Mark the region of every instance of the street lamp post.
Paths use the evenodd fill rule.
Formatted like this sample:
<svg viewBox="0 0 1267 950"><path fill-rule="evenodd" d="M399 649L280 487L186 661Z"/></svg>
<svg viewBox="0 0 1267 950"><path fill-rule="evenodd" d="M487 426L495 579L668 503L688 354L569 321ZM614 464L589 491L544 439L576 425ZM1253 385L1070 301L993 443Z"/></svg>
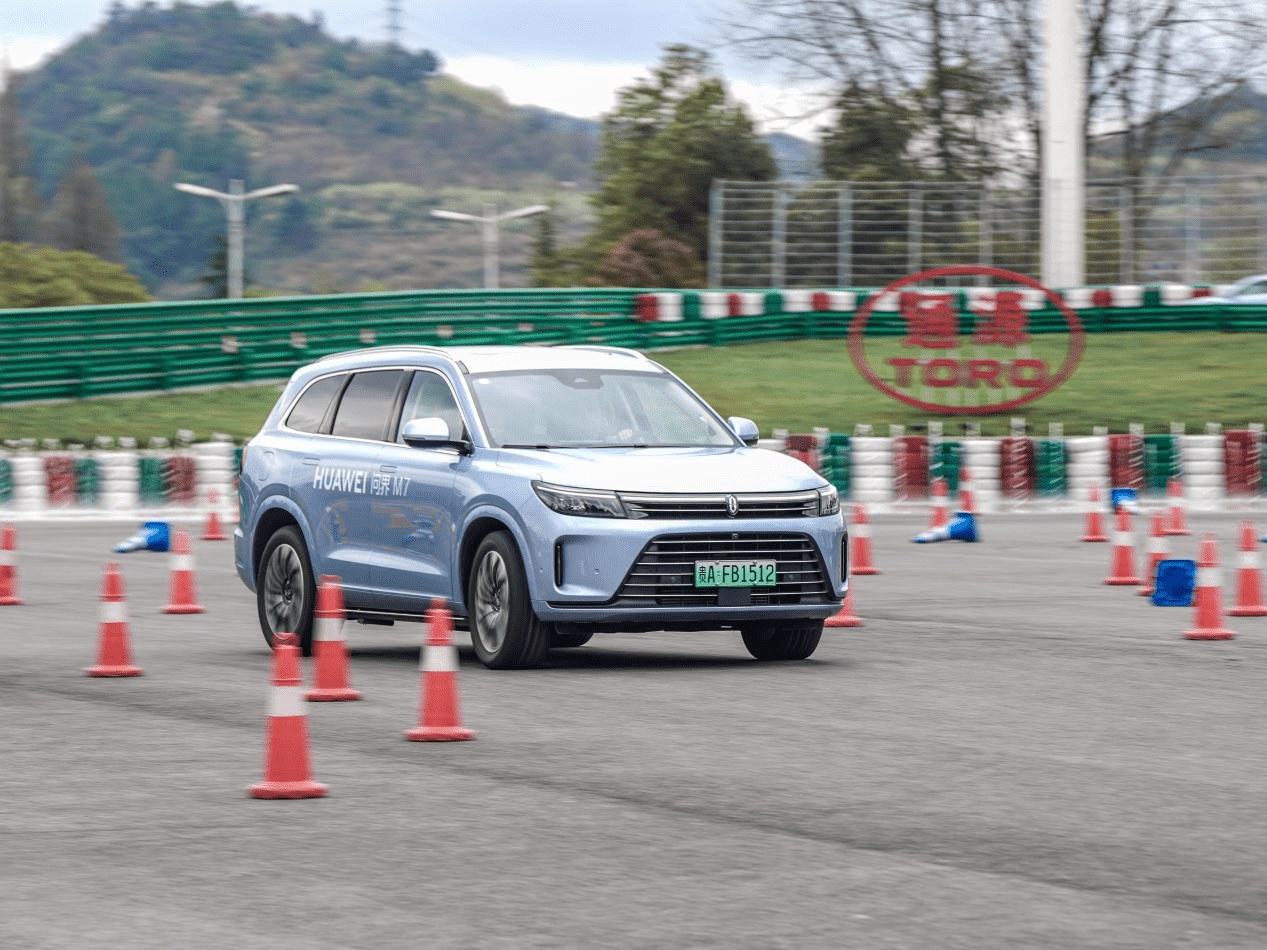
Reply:
<svg viewBox="0 0 1267 950"><path fill-rule="evenodd" d="M227 297L232 298L242 298L244 289L244 228L245 202L250 199L268 197L297 192L299 187L293 184L281 184L244 192L244 181L232 178L228 193L197 185L185 183L175 183L174 188L179 191L198 196L214 198L225 208L227 217Z"/></svg>
<svg viewBox="0 0 1267 950"><path fill-rule="evenodd" d="M483 216L444 210L432 210L431 216L443 219L475 222L481 224L484 256L484 289L497 289L499 285L499 265L498 256L499 238L498 227L501 221L537 214L549 210L548 205L534 205L521 208L498 215L493 204L485 204Z"/></svg>

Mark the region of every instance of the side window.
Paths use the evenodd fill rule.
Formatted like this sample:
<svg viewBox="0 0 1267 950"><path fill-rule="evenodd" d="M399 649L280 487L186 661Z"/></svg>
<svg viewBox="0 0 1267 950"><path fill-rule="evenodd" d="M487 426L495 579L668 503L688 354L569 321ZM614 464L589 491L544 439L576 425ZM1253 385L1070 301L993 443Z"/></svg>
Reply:
<svg viewBox="0 0 1267 950"><path fill-rule="evenodd" d="M415 375L405 402L401 418L402 423L413 419L434 417L442 419L448 426L450 438L457 439L464 435L464 426L462 417L447 381L437 373L419 370Z"/></svg>
<svg viewBox="0 0 1267 950"><path fill-rule="evenodd" d="M331 403L346 379L346 375L334 375L316 381L307 388L293 406L286 420L286 426L299 431L313 433L318 431Z"/></svg>
<svg viewBox="0 0 1267 950"><path fill-rule="evenodd" d="M332 429L332 435L375 440L383 440L394 405L398 389L404 374L403 370L357 372L348 383L338 407Z"/></svg>

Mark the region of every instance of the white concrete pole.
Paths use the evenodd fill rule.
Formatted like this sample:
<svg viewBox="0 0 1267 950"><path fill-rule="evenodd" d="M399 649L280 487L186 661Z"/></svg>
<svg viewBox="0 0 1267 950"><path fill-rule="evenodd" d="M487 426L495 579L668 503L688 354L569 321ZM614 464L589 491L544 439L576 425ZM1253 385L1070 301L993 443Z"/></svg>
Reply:
<svg viewBox="0 0 1267 950"><path fill-rule="evenodd" d="M1078 0L1045 0L1042 139L1041 280L1046 286L1059 289L1082 286L1084 282L1084 234L1085 176L1082 118L1084 91L1082 41L1083 29Z"/></svg>

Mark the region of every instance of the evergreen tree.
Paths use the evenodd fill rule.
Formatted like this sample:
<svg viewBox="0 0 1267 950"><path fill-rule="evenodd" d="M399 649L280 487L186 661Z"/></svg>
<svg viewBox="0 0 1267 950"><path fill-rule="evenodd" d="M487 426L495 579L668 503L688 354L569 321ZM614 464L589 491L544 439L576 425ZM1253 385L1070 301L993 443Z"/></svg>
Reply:
<svg viewBox="0 0 1267 950"><path fill-rule="evenodd" d="M29 175L30 157L25 132L18 108L19 78L6 67L0 73L0 172L0 242L24 241L33 238L39 215L39 196L35 180Z"/></svg>
<svg viewBox="0 0 1267 950"><path fill-rule="evenodd" d="M198 279L207 289L207 296L211 298L226 298L228 294L228 266L227 237L223 234L212 235L213 251L207 263L207 271ZM247 281L244 273L244 287Z"/></svg>
<svg viewBox="0 0 1267 950"><path fill-rule="evenodd" d="M59 249L84 251L109 261L120 261L121 232L103 187L87 161L81 156L75 162L59 184L51 205L45 227L48 243Z"/></svg>

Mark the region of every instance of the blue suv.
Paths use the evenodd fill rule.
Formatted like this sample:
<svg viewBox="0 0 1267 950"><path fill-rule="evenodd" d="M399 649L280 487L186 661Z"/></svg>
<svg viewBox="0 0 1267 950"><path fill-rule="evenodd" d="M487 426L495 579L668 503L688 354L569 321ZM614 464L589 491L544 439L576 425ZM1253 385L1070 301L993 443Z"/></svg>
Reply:
<svg viewBox="0 0 1267 950"><path fill-rule="evenodd" d="M801 461L756 447L757 426L745 418L722 419L674 374L636 351L607 347L463 347L393 346L332 355L296 371L242 458L235 569L256 595L264 638L292 631L311 652L316 576L338 575L350 619L372 624L421 619L433 598L442 598L468 629L476 656L490 668L536 667L551 648L579 647L600 631L737 629L752 656L768 660L807 659L819 644L824 619L838 611L846 591L847 536L835 489Z"/></svg>

